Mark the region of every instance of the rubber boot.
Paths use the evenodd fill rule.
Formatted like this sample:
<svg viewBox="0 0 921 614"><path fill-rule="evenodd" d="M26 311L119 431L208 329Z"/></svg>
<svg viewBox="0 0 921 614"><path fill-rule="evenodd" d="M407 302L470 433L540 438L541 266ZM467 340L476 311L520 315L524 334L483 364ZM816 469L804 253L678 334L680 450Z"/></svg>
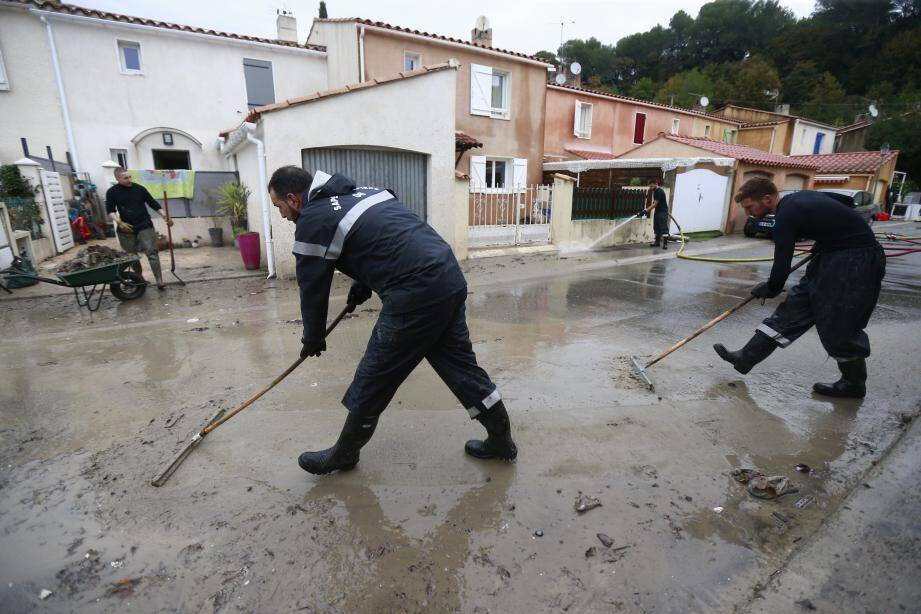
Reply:
<svg viewBox="0 0 921 614"><path fill-rule="evenodd" d="M661 235L655 235L655 239L653 243L650 244L650 247L659 247L661 238Z"/></svg>
<svg viewBox="0 0 921 614"><path fill-rule="evenodd" d="M723 344L716 344L712 347L722 359L732 364L736 371L745 375L756 365L768 357L778 346L772 339L760 332L756 332L746 345L739 350L734 352L727 350Z"/></svg>
<svg viewBox="0 0 921 614"><path fill-rule="evenodd" d="M465 452L474 457L482 459L496 458L509 461L515 459L517 455L517 448L511 436L509 416L503 402L499 401L491 408L482 412L475 417L487 430L487 440L468 440L465 445Z"/></svg>
<svg viewBox="0 0 921 614"><path fill-rule="evenodd" d="M166 285L163 280L162 273L161 265L158 258L149 258L149 264L155 278L157 287L160 291L166 288Z"/></svg>
<svg viewBox="0 0 921 614"><path fill-rule="evenodd" d="M816 383L813 387L814 392L827 396L845 398L864 398L866 391L865 383L867 378L866 363L864 358L837 363L842 376L839 380L833 383Z"/></svg>
<svg viewBox="0 0 921 614"><path fill-rule="evenodd" d="M662 249L665 250L667 249L668 235L663 235L662 240Z"/></svg>
<svg viewBox="0 0 921 614"><path fill-rule="evenodd" d="M298 464L304 470L313 474L326 474L336 470L345 471L353 469L359 461L359 451L372 437L378 422L378 417L364 418L358 417L349 413L336 444L330 448L315 452L305 452L298 457Z"/></svg>

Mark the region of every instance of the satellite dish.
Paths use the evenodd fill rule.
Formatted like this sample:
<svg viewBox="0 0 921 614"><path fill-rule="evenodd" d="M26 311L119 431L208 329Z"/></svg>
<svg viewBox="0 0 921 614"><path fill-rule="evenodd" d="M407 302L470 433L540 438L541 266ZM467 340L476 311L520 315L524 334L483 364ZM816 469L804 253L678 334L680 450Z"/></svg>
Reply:
<svg viewBox="0 0 921 614"><path fill-rule="evenodd" d="M869 114L874 118L878 116L879 112L875 104L870 104L868 108Z"/></svg>
<svg viewBox="0 0 921 614"><path fill-rule="evenodd" d="M581 64L577 62L573 62L570 66L570 70L571 74L575 75L579 75L581 73L582 69Z"/></svg>
<svg viewBox="0 0 921 614"><path fill-rule="evenodd" d="M708 97L706 96L701 96L699 100L699 105L704 108L708 106L710 101Z"/></svg>
<svg viewBox="0 0 921 614"><path fill-rule="evenodd" d="M564 85L566 82L566 77L563 73L558 73L555 78L555 82L559 85Z"/></svg>

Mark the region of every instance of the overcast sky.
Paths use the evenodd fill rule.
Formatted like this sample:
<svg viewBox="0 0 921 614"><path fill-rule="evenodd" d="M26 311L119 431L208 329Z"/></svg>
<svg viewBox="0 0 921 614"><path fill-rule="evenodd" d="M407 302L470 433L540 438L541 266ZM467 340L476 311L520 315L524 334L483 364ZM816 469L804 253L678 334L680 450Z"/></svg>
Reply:
<svg viewBox="0 0 921 614"><path fill-rule="evenodd" d="M705 0L529 0L451 0L327 0L329 17L362 17L467 40L478 15L485 15L491 22L494 46L529 53L544 49L552 51L560 45L560 21L566 21L564 33L566 39L595 37L605 43L613 43L627 35L648 30L659 23L666 27L673 13L683 9L694 18ZM73 4L126 14L244 34L275 38L275 10L282 8L293 11L298 20L299 40L304 41L312 18L317 15L320 0L71 0ZM813 10L815 0L781 0L781 4L800 17L808 16Z"/></svg>

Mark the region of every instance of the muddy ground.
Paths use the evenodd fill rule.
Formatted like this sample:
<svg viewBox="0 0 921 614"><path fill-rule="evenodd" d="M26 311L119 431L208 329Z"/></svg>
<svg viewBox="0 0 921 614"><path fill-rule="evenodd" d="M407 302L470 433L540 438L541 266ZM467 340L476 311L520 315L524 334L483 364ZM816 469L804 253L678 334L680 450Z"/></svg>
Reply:
<svg viewBox="0 0 921 614"><path fill-rule="evenodd" d="M768 272L768 264L706 264L668 259L609 266L625 252L605 252L562 259L549 255L469 261L468 317L479 360L498 383L510 410L520 453L517 464L477 461L463 455L463 442L482 433L427 365L416 371L399 392L353 473L314 477L297 468L298 453L332 444L345 416L340 403L380 306L371 301L333 333L322 359L311 359L275 390L207 438L165 486L154 489L148 482L216 408L231 408L270 381L297 357L301 329L294 283L253 278L194 283L123 304L108 298L94 317L78 311L69 295L0 302L0 562L0 611L391 612L414 611L729 612L748 606L897 441L919 408L917 323L921 317L921 255L892 260L876 314L868 330L874 346L868 397L862 401L834 401L811 395L811 384L837 376L813 331L744 378L719 361L709 346L718 340L738 347L773 306L754 304L649 371L657 390L649 392L628 373L630 356L651 357L738 300ZM738 466L789 476L799 491L773 502L754 499L728 473ZM573 507L579 493L600 499L602 506L580 514ZM330 310L342 308L347 283L338 279ZM750 242L738 255L765 253L765 242Z"/></svg>

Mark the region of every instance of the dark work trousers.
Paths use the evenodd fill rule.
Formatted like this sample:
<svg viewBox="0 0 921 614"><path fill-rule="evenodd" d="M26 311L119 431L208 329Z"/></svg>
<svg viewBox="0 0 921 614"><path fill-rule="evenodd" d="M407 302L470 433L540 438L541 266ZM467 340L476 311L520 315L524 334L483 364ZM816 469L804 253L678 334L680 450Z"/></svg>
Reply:
<svg viewBox="0 0 921 614"><path fill-rule="evenodd" d="M655 241L658 245L660 238L669 236L669 225L668 208L664 206L660 205L654 210L653 221L653 228L655 236Z"/></svg>
<svg viewBox="0 0 921 614"><path fill-rule="evenodd" d="M840 362L869 357L870 353L869 339L864 330L877 303L885 270L885 255L881 246L818 253L808 266L805 275L789 292L786 298L757 330L770 337L782 347L786 347L815 325L822 345L830 356Z"/></svg>
<svg viewBox="0 0 921 614"><path fill-rule="evenodd" d="M501 398L497 388L483 369L478 366L469 335L465 314L467 288L436 304L409 313L389 314L384 307L373 330L365 353L357 368L353 381L342 401L349 412L362 417L377 417L383 412L402 383L422 360L426 359L473 418L496 404Z"/></svg>

